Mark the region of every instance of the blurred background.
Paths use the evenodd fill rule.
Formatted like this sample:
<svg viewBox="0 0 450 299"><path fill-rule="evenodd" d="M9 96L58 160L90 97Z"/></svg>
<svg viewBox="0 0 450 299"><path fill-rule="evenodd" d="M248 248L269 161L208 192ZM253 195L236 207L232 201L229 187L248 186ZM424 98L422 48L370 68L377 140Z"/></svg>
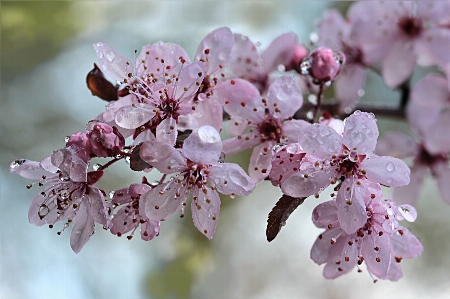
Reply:
<svg viewBox="0 0 450 299"><path fill-rule="evenodd" d="M219 226L211 242L195 229L189 216L182 219L174 216L164 223L159 237L146 243L137 236L131 240L116 237L98 227L95 234L79 254L74 254L69 246L70 229L58 237L55 230L28 224L27 213L32 199L38 191L38 186L27 191L28 180L9 174L8 166L15 158L26 158L39 161L64 145L64 137L84 129L85 123L104 110L105 103L91 95L85 84L85 77L97 60L92 44L101 40L131 58L135 49L161 40L182 45L192 58L201 39L213 29L224 26L260 42L262 50L279 34L293 30L302 42L307 43L317 20L326 8L333 7L345 11L350 2L304 1L54 1L1 1L0 204L0 299L80 299L125 298L129 299L160 298L221 298L225 299L256 298L446 298L450 298L450 207L442 202L437 192L435 182L428 178L417 207L419 217L415 223L408 225L421 240L425 248L422 258L402 261L404 276L399 282L380 281L374 285L364 266L361 274L354 271L334 281L327 281L322 276L323 267L316 265L309 257L310 248L320 231L311 224L311 211L319 202L329 198L324 194L318 199L309 199L293 213L276 239L268 244L265 235L267 215L282 193L267 182L259 185L253 194L245 198L223 198ZM108 190L121 188L139 180L142 174L130 173L125 164L112 166L106 173L108 179L100 181L100 187ZM364 101L395 101L400 94L386 89L379 78L369 76ZM379 118L380 133L393 128L406 131L408 126L401 120ZM250 155L248 151L240 156L231 157L231 161L243 162Z"/></svg>

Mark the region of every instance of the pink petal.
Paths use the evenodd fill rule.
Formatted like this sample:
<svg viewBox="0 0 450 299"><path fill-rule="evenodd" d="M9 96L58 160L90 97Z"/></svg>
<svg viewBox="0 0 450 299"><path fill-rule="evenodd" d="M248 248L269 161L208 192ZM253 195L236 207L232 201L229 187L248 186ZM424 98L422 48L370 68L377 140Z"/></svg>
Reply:
<svg viewBox="0 0 450 299"><path fill-rule="evenodd" d="M126 129L135 129L139 127L147 122L155 116L155 113L153 109L149 109L149 106L145 104L135 104L131 106L126 106L119 109L115 114L115 120L118 125Z"/></svg>
<svg viewBox="0 0 450 299"><path fill-rule="evenodd" d="M229 121L228 120L227 126L228 134L232 136L237 136L243 134L248 127L248 121L241 117L235 116Z"/></svg>
<svg viewBox="0 0 450 299"><path fill-rule="evenodd" d="M423 251L423 247L419 240L409 229L399 226L398 230L394 234L390 235L390 239L392 246L393 256L407 259L411 258L415 258L421 255Z"/></svg>
<svg viewBox="0 0 450 299"><path fill-rule="evenodd" d="M10 172L21 176L28 179L35 179L39 180L42 179L42 176L49 177L55 176L55 173L50 172L44 169L39 162L29 160L25 159L15 159L10 165Z"/></svg>
<svg viewBox="0 0 450 299"><path fill-rule="evenodd" d="M366 75L363 67L357 64L349 64L342 68L333 85L334 85L337 100L340 102L340 111L343 112L349 108L353 109L360 98L359 91L364 88Z"/></svg>
<svg viewBox="0 0 450 299"><path fill-rule="evenodd" d="M142 240L149 241L153 239L159 234L160 228L160 221L150 220L147 221L141 224L141 236Z"/></svg>
<svg viewBox="0 0 450 299"><path fill-rule="evenodd" d="M368 113L356 111L346 119L345 122L343 137L343 142L347 147L350 151L354 151L360 155L371 153L375 150L376 145L379 134L378 129L374 115L372 113Z"/></svg>
<svg viewBox="0 0 450 299"><path fill-rule="evenodd" d="M184 141L182 150L185 157L189 159L194 162L201 164L209 164L217 162L219 160L223 147L219 133L216 129L210 126L203 126L198 129L193 131L185 141Z"/></svg>
<svg viewBox="0 0 450 299"><path fill-rule="evenodd" d="M195 57L195 61L205 61L208 66L207 70L207 74L211 74L215 72L219 69L219 65L225 66L229 58L234 41L234 37L232 31L227 27L221 27L211 32L201 41L199 46Z"/></svg>
<svg viewBox="0 0 450 299"><path fill-rule="evenodd" d="M294 197L307 197L314 194L317 194L327 187L330 183L330 179L337 174L333 170L329 169L320 169L320 167L315 167L312 163L308 163L308 158L306 155L302 163L302 167L299 172L291 176L282 183L281 187L284 194ZM309 166L305 167L304 163L305 164L309 164Z"/></svg>
<svg viewBox="0 0 450 299"><path fill-rule="evenodd" d="M418 152L418 147L414 140L409 136L399 132L390 131L381 136L378 140L375 151L377 155L384 156L391 156L396 158L403 159L409 157L414 157Z"/></svg>
<svg viewBox="0 0 450 299"><path fill-rule="evenodd" d="M203 101L201 101L195 106L196 110L192 113L187 115L179 116L178 120L178 124L179 130L194 129L198 128L204 125L208 125L213 127L217 130L220 131L222 127L223 113L223 109L221 104L220 104L212 98L207 98ZM200 97L205 94L200 94L199 99Z"/></svg>
<svg viewBox="0 0 450 299"><path fill-rule="evenodd" d="M327 126L318 124L313 124L303 130L301 135L299 139L300 144L306 153L310 154L319 158L328 158L335 154L340 153L342 149L342 139L340 135L333 129Z"/></svg>
<svg viewBox="0 0 450 299"><path fill-rule="evenodd" d="M387 156L382 156L370 155L360 164L362 168L366 171L366 176L368 180L388 186L401 186L409 184L410 180L410 169L402 160L395 158Z"/></svg>
<svg viewBox="0 0 450 299"><path fill-rule="evenodd" d="M312 220L314 225L319 228L327 228L331 223L332 227L336 227L340 224L338 224L337 208L337 204L335 200L331 200L322 203L315 207L312 213Z"/></svg>
<svg viewBox="0 0 450 299"><path fill-rule="evenodd" d="M261 55L263 67L265 73L269 73L276 70L279 65L289 66L294 55L295 47L297 43L297 37L294 33L290 32L281 35L272 41L271 43L264 51Z"/></svg>
<svg viewBox="0 0 450 299"><path fill-rule="evenodd" d="M302 133L302 131L310 125L309 123L303 120L292 119L284 122L282 128L282 137L280 141L286 143L291 143L298 142L299 139Z"/></svg>
<svg viewBox="0 0 450 299"><path fill-rule="evenodd" d="M393 194L393 200L398 204L409 204L414 205L419 197L421 188L422 188L425 175L429 168L421 165L414 165L411 169L410 179L410 183L406 186L396 187Z"/></svg>
<svg viewBox="0 0 450 299"><path fill-rule="evenodd" d="M139 56L136 60L136 69L144 69L144 65L140 65L142 60L144 60L144 63L147 68L146 73L153 73L157 76L167 72L171 74L178 74L182 65L180 61L180 56L184 59L187 64L191 63L189 56L185 50L180 46L176 44L168 43L158 42L150 46L144 46ZM147 55L147 51L149 54Z"/></svg>
<svg viewBox="0 0 450 299"><path fill-rule="evenodd" d="M450 174L450 166L445 162L440 162L442 163L437 163L433 165L432 170L434 175L440 192L445 202L449 203L450 205L450 186L449 182Z"/></svg>
<svg viewBox="0 0 450 299"><path fill-rule="evenodd" d="M320 234L313 245L311 249L310 256L313 261L319 265L324 263L328 261L329 257L329 252L331 248L335 243L337 239L340 235L344 233L341 228L338 226L327 230Z"/></svg>
<svg viewBox="0 0 450 299"><path fill-rule="evenodd" d="M254 85L247 81L242 79L235 79L222 82L217 85L215 89L215 94L218 98L220 103L222 103L225 111L232 116L239 116L247 120L257 123L261 122L264 118L264 114L265 108L258 90Z"/></svg>
<svg viewBox="0 0 450 299"><path fill-rule="evenodd" d="M158 141L166 143L173 146L175 144L178 133L177 130L177 125L176 120L171 117L165 119L159 124L158 125L156 129L156 138Z"/></svg>
<svg viewBox="0 0 450 299"><path fill-rule="evenodd" d="M336 200L338 207L338 217L341 228L348 234L352 234L365 225L367 221L366 207L364 201L364 197L371 197L364 182L356 186L354 178L348 178L343 183L337 194Z"/></svg>
<svg viewBox="0 0 450 299"><path fill-rule="evenodd" d="M112 206L109 201L106 201L104 197L102 191L97 188L89 186L85 196L82 201L88 201L88 207L91 217L94 221L103 225L107 228L109 226L110 218L109 214L112 209Z"/></svg>
<svg viewBox="0 0 450 299"><path fill-rule="evenodd" d="M423 138L425 147L430 154L435 155L447 153L450 153L450 130L449 132L450 124L450 106L440 111L430 129Z"/></svg>
<svg viewBox="0 0 450 299"><path fill-rule="evenodd" d="M173 180L159 185L141 196L139 215L145 215L148 219L157 221L166 219L178 210L182 209L182 204L187 200L188 192L187 188L176 182L176 180Z"/></svg>
<svg viewBox="0 0 450 299"><path fill-rule="evenodd" d="M302 106L303 101L303 97L302 92L294 80L292 76L288 75L283 75L275 80L270 86L268 92L267 97L267 101L269 113L275 117L283 120L293 116L298 109Z"/></svg>
<svg viewBox="0 0 450 299"><path fill-rule="evenodd" d="M414 47L411 41L403 39L399 37L388 54L383 60L383 66L382 73L385 84L390 88L394 88L398 86L407 80L411 75L417 58L414 51Z"/></svg>
<svg viewBox="0 0 450 299"><path fill-rule="evenodd" d="M64 148L54 152L51 157L52 164L61 170L61 180L69 179L75 182L87 182L87 166L86 162L81 159L75 152L73 148Z"/></svg>
<svg viewBox="0 0 450 299"><path fill-rule="evenodd" d="M399 263L395 262L395 260L392 260L390 265L388 273L385 279L392 281L398 281L403 276L401 268Z"/></svg>
<svg viewBox="0 0 450 299"><path fill-rule="evenodd" d="M185 157L181 154L180 150L174 148L167 143L159 142L153 142L149 141L143 143L140 149L140 155L143 160L153 166L161 172L168 174L182 171L182 170L186 169L187 162Z"/></svg>
<svg viewBox="0 0 450 299"><path fill-rule="evenodd" d="M434 64L443 64L450 63L450 57L448 53L448 45L450 42L450 34L449 29L445 27L436 26L432 28L429 28L417 42L418 53L419 55L419 60L418 62L422 65L426 66Z"/></svg>
<svg viewBox="0 0 450 299"><path fill-rule="evenodd" d="M205 70L203 64L198 62L194 62L194 63L186 65L186 63L182 68L178 78L177 84L174 96L175 99L191 99L198 90L200 85L202 82L205 75Z"/></svg>
<svg viewBox="0 0 450 299"><path fill-rule="evenodd" d="M240 34L234 34L234 44L231 51L229 65L234 74L238 77L257 79L261 71L260 69L259 56L257 49L253 42L247 37Z"/></svg>
<svg viewBox="0 0 450 299"><path fill-rule="evenodd" d="M236 137L228 139L223 141L223 151L226 155L230 155L235 154L244 150L252 147L261 142L261 140L259 136L259 134L252 132L253 133L248 133L241 136Z"/></svg>
<svg viewBox="0 0 450 299"><path fill-rule="evenodd" d="M130 212L130 207L126 206L124 206L115 214L112 220L112 225L110 229L110 232L115 235L119 233L123 235L135 228L139 225L139 222L133 222L133 217L134 219L135 213L131 211Z"/></svg>
<svg viewBox="0 0 450 299"><path fill-rule="evenodd" d="M347 38L351 23L345 21L340 12L335 9L331 9L324 12L323 16L318 25L319 43L323 46L336 50L342 50L342 46L341 39Z"/></svg>
<svg viewBox="0 0 450 299"><path fill-rule="evenodd" d="M323 274L326 279L333 279L347 273L355 267L357 260L357 248L356 244L349 245L349 241L351 240L350 236L348 237L341 237L337 239L336 243L332 245L329 251L328 259L323 271Z"/></svg>
<svg viewBox="0 0 450 299"><path fill-rule="evenodd" d="M88 205L85 200L80 203L80 204L78 209L72 222L73 226L72 232L70 238L70 245L72 249L75 253L79 253L84 246L90 238L94 233L95 226L94 221L91 216L89 212Z"/></svg>
<svg viewBox="0 0 450 299"><path fill-rule="evenodd" d="M285 146L279 148L274 154L272 160L272 167L270 173L270 177L271 181L274 186L279 186L285 182L289 177L297 173L301 166L302 159L305 157L305 153L304 153L299 145L295 143Z"/></svg>
<svg viewBox="0 0 450 299"><path fill-rule="evenodd" d="M409 222L414 222L417 218L417 212L414 207L408 204L402 204L404 205L400 205L397 207L398 213L396 213L396 219L400 221L405 220Z"/></svg>
<svg viewBox="0 0 450 299"><path fill-rule="evenodd" d="M215 232L219 216L220 208L220 198L217 192L211 189L205 186L201 190L194 186L193 194L193 198L191 204L192 217L195 225L197 229L209 239L211 239Z"/></svg>
<svg viewBox="0 0 450 299"><path fill-rule="evenodd" d="M209 169L209 181L212 186L216 188L221 193L227 195L239 195L246 196L250 194L254 189L255 185L251 178L247 175L239 165L232 163L216 163L211 165Z"/></svg>
<svg viewBox="0 0 450 299"><path fill-rule="evenodd" d="M257 146L253 149L252 154L250 158L249 169L248 173L255 183L258 183L268 176L271 169L272 149L277 142L273 141L267 141Z"/></svg>
<svg viewBox="0 0 450 299"><path fill-rule="evenodd" d="M383 279L387 276L389 269L391 261L391 245L388 234L384 234L380 236L376 234L365 235L362 241L362 247L361 252L368 269L372 273L379 278ZM378 252L375 248L379 248Z"/></svg>
<svg viewBox="0 0 450 299"><path fill-rule="evenodd" d="M133 72L129 61L127 57L123 55L118 53L115 49L102 42L98 42L93 44L95 50L99 59L99 67L107 76L116 81L123 82L127 77L128 79L128 74Z"/></svg>

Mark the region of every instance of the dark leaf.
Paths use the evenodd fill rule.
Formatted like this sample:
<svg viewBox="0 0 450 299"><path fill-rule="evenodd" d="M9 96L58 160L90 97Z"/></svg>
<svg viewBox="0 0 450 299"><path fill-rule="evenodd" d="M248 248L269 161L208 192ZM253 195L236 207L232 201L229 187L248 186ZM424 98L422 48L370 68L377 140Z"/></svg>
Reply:
<svg viewBox="0 0 450 299"><path fill-rule="evenodd" d="M136 146L135 146L132 152L130 159L130 168L135 171L141 171L148 168L153 167L142 159L140 156L140 150L142 143Z"/></svg>
<svg viewBox="0 0 450 299"><path fill-rule="evenodd" d="M307 197L295 198L287 195L283 195L276 204L268 216L266 232L267 241L271 242L277 236L281 229L281 227L285 225L286 221L290 215L297 207L303 203L306 198Z"/></svg>
<svg viewBox="0 0 450 299"><path fill-rule="evenodd" d="M93 95L98 97L104 100L109 102L118 100L118 87L114 85L109 81L105 78L102 72L94 62L94 68L87 74L86 80L87 86Z"/></svg>

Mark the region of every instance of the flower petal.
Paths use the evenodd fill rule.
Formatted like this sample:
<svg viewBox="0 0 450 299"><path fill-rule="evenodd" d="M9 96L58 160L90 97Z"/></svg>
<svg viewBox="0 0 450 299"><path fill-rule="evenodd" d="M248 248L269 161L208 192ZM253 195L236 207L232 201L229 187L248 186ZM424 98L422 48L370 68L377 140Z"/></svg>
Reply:
<svg viewBox="0 0 450 299"><path fill-rule="evenodd" d="M388 54L383 60L382 66L383 64L382 74L385 84L390 88L394 88L398 86L407 80L411 76L417 57L414 51L414 46L412 41L406 40L402 38L398 38L395 42Z"/></svg>
<svg viewBox="0 0 450 299"><path fill-rule="evenodd" d="M335 200L331 200L322 203L315 207L312 213L312 220L314 225L319 228L327 228L331 223L331 227L338 227L337 204Z"/></svg>
<svg viewBox="0 0 450 299"><path fill-rule="evenodd" d="M156 237L159 233L160 229L160 221L150 220L148 220L141 224L141 236L142 240L149 241Z"/></svg>
<svg viewBox="0 0 450 299"><path fill-rule="evenodd" d="M435 176L439 190L444 200L449 204L450 204L450 186L449 182L450 174L450 167L448 163L442 162L440 163L436 163L432 168L433 173Z"/></svg>
<svg viewBox="0 0 450 299"><path fill-rule="evenodd" d="M219 160L223 147L220 136L217 130L210 126L203 126L198 129L193 131L185 141L184 141L182 150L185 157L197 163L202 164L209 164L217 162Z"/></svg>
<svg viewBox="0 0 450 299"><path fill-rule="evenodd" d="M397 158L402 159L409 157L414 157L418 152L418 146L411 137L402 133L398 132L390 131L381 136L378 140L375 151L377 155L382 156L389 156Z"/></svg>
<svg viewBox="0 0 450 299"><path fill-rule="evenodd" d="M175 144L177 137L178 134L177 129L177 125L176 120L171 117L169 117L165 119L156 127L156 139L161 142L164 142L173 146Z"/></svg>
<svg viewBox="0 0 450 299"><path fill-rule="evenodd" d="M170 145L166 143L162 142L156 142L149 141L143 143L140 149L140 155L143 160L153 166L161 172L168 174L172 173L179 172L185 169L187 164L186 158L182 155L179 149L175 149Z"/></svg>
<svg viewBox="0 0 450 299"><path fill-rule="evenodd" d="M250 158L249 169L248 173L255 183L259 183L260 182L269 175L271 168L272 153L272 149L275 145L275 141L271 140L272 141L267 141L257 146L253 149L252 154Z"/></svg>
<svg viewBox="0 0 450 299"><path fill-rule="evenodd" d="M228 139L223 141L223 152L227 155L231 155L252 147L260 143L261 140L258 134L251 132L240 136Z"/></svg>
<svg viewBox="0 0 450 299"><path fill-rule="evenodd" d="M354 178L348 178L343 183L337 194L336 200L338 207L338 218L340 226L348 234L352 234L365 225L367 221L366 207L364 202L364 198L370 195L364 182L356 186Z"/></svg>
<svg viewBox="0 0 450 299"><path fill-rule="evenodd" d="M306 153L315 156L319 158L328 158L335 154L340 153L342 149L342 139L340 135L333 129L327 126L318 124L313 124L303 130L299 139L300 144Z"/></svg>
<svg viewBox="0 0 450 299"><path fill-rule="evenodd" d="M205 72L203 64L198 62L194 62L194 63L186 65L182 68L180 73L177 79L178 79L174 96L175 99L191 99L198 90L200 85L202 82L205 75Z"/></svg>
<svg viewBox="0 0 450 299"><path fill-rule="evenodd" d="M411 258L415 258L421 255L423 251L423 247L418 238L407 228L399 226L396 232L390 236L390 240L392 245L393 256L407 259Z"/></svg>
<svg viewBox="0 0 450 299"><path fill-rule="evenodd" d="M372 113L368 113L356 111L346 119L345 122L343 137L343 142L349 150L354 151L360 155L372 153L375 149L379 133L375 118Z"/></svg>
<svg viewBox="0 0 450 299"><path fill-rule="evenodd" d="M395 158L387 156L382 156L370 155L360 164L362 169L366 170L366 175L367 179L373 182L382 184L388 186L401 186L409 184L410 180L410 169L402 160Z"/></svg>
<svg viewBox="0 0 450 299"><path fill-rule="evenodd" d="M280 141L286 143L291 143L298 142L299 139L303 130L310 125L309 123L303 120L292 119L284 122L282 128L282 136Z"/></svg>
<svg viewBox="0 0 450 299"><path fill-rule="evenodd" d="M429 168L421 165L414 165L411 169L410 178L410 183L407 185L394 188L393 199L397 204L409 204L414 205L419 197L421 188L422 188L425 175Z"/></svg>
<svg viewBox="0 0 450 299"><path fill-rule="evenodd" d="M220 65L225 66L229 58L234 41L234 37L232 31L227 27L221 27L209 33L200 43L195 56L195 61L205 61L207 65L207 74L210 75L218 70Z"/></svg>
<svg viewBox="0 0 450 299"><path fill-rule="evenodd" d="M347 273L355 267L357 260L357 248L356 244L348 245L351 240L350 236L345 237L341 237L337 239L336 243L332 245L329 251L328 259L323 271L323 274L326 279L333 279Z"/></svg>
<svg viewBox="0 0 450 299"><path fill-rule="evenodd" d="M153 109L148 109L149 106L144 104L134 104L131 106L126 106L119 109L117 111L115 114L115 120L118 125L123 128L128 129L135 129L139 127L147 122L155 116L155 113Z"/></svg>
<svg viewBox="0 0 450 299"><path fill-rule="evenodd" d="M361 251L363 257L369 271L379 278L383 279L387 276L391 262L391 245L390 240L388 234L383 234L380 236L377 234L367 234L363 239Z"/></svg>
<svg viewBox="0 0 450 299"><path fill-rule="evenodd" d="M220 198L217 192L213 190L206 186L201 189L194 187L193 194L193 198L191 203L191 207L193 222L197 229L209 239L211 239L215 232L219 216L220 208Z"/></svg>
<svg viewBox="0 0 450 299"><path fill-rule="evenodd" d="M303 103L303 97L302 92L294 80L292 76L288 75L283 75L276 79L269 87L267 98L267 108L269 109L269 113L275 117L283 120L293 116L302 105Z"/></svg>
<svg viewBox="0 0 450 299"><path fill-rule="evenodd" d="M287 146L283 146L276 150L274 154L271 162L272 166L270 173L270 177L271 181L274 186L279 186L285 182L289 177L298 172L301 166L301 162L305 155L298 143L293 143Z"/></svg>
<svg viewBox="0 0 450 299"><path fill-rule="evenodd" d="M94 233L95 226L94 221L89 211L87 200L82 200L72 222L73 226L72 232L70 238L70 245L72 249L75 253L79 253L84 246L90 238Z"/></svg>
<svg viewBox="0 0 450 299"><path fill-rule="evenodd" d="M141 196L139 214L144 215L149 219L158 221L167 219L171 215L177 211L182 209L182 204L187 200L188 192L187 188L181 184L177 184L176 179L165 183L161 184Z"/></svg>
<svg viewBox="0 0 450 299"><path fill-rule="evenodd" d="M95 50L99 59L100 68L107 76L116 81L123 82L127 78L129 73L132 73L132 67L127 57L123 55L118 53L114 48L102 42L98 42L93 44Z"/></svg>
<svg viewBox="0 0 450 299"><path fill-rule="evenodd" d="M358 64L348 64L343 68L333 84L337 99L340 103L340 108L341 113L346 111L349 108L353 109L360 97L358 92L364 88L365 80L366 76L364 68Z"/></svg>
<svg viewBox="0 0 450 299"><path fill-rule="evenodd" d="M336 239L343 233L342 229L338 226L327 230L320 234L314 243L311 249L310 256L312 260L316 263L320 265L328 261L329 256L329 252L331 248L335 243Z"/></svg>
<svg viewBox="0 0 450 299"><path fill-rule="evenodd" d="M265 73L270 73L276 70L279 65L289 66L292 60L294 53L295 47L297 43L297 36L293 32L289 32L281 35L274 39L268 47L264 51L261 55L262 65Z"/></svg>
<svg viewBox="0 0 450 299"><path fill-rule="evenodd" d="M209 181L212 186L216 188L220 193L228 195L239 195L246 196L250 194L254 189L255 185L251 178L247 175L239 165L232 163L216 163L211 165L209 169Z"/></svg>

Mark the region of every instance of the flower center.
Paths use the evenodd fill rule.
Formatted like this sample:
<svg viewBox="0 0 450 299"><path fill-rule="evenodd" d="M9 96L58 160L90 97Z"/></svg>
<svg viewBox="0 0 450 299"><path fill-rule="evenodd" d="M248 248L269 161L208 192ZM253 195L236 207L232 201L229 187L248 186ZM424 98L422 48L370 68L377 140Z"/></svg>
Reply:
<svg viewBox="0 0 450 299"><path fill-rule="evenodd" d="M400 19L398 23L399 28L408 36L410 37L414 37L418 36L421 32L423 28L423 24L422 20L415 17L405 17L401 19Z"/></svg>
<svg viewBox="0 0 450 299"><path fill-rule="evenodd" d="M273 140L277 142L280 142L281 135L282 131L281 127L282 127L281 121L270 116L268 116L262 123L258 124L258 130L260 134L261 139L261 143L262 142L269 140Z"/></svg>

